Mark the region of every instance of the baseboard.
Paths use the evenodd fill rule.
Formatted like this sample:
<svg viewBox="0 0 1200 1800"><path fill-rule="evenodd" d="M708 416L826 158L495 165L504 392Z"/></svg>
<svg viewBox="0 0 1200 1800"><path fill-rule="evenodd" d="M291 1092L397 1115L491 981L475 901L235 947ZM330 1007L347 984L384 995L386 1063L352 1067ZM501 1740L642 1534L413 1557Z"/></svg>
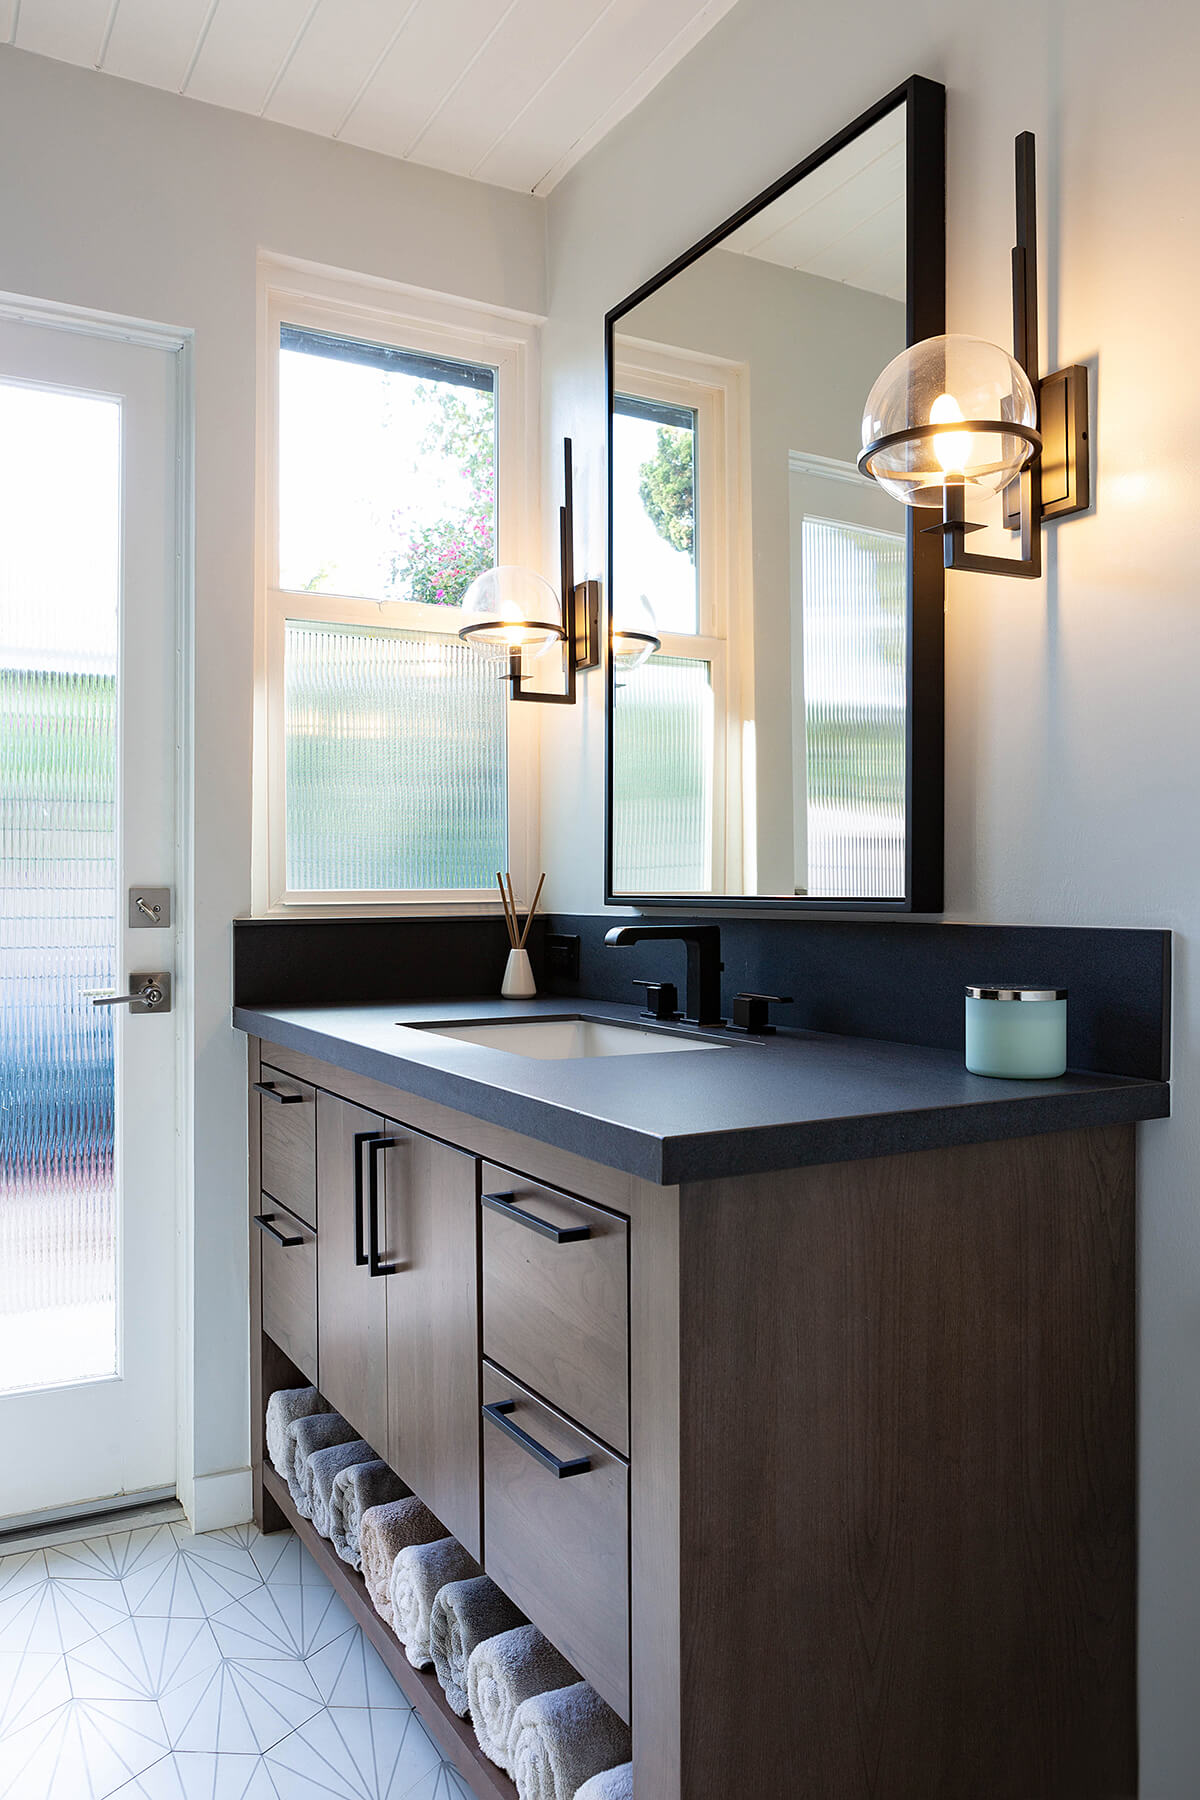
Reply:
<svg viewBox="0 0 1200 1800"><path fill-rule="evenodd" d="M194 1478L179 1495L193 1532L200 1533L249 1522L253 1516L252 1476L247 1467Z"/></svg>

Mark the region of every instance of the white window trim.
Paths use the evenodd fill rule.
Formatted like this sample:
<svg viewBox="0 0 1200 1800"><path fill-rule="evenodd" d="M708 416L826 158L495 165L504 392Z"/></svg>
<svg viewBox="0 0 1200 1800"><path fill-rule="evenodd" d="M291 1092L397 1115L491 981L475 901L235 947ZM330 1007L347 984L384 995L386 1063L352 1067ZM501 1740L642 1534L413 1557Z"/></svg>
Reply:
<svg viewBox="0 0 1200 1800"><path fill-rule="evenodd" d="M466 890L296 892L286 887L284 784L283 654L287 618L457 634L457 614L415 604L285 590L278 585L278 351L280 326L287 323L484 364L497 370L499 561L536 564L539 502L537 320L518 314L264 258L259 264L258 499L256 582L254 845L251 910L254 916L404 916L447 911L498 915L502 904L489 887ZM534 707L506 707L508 787L508 863L518 893L530 893L538 857L539 722Z"/></svg>
<svg viewBox="0 0 1200 1800"><path fill-rule="evenodd" d="M742 447L749 444L745 366L716 358L702 357L619 333L614 368L615 392L691 408L697 416L696 523L699 629L694 635L657 630L664 656L709 662L713 690L714 734L710 893L730 893L741 877L746 841L743 826L743 746L747 739L746 698L753 694L752 569L748 553L750 508L749 469Z"/></svg>

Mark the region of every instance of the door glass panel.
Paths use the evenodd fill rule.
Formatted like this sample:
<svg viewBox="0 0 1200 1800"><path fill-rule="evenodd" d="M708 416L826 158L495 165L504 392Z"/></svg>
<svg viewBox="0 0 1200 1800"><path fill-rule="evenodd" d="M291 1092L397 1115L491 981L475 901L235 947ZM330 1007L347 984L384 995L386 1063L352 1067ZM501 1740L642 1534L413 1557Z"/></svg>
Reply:
<svg viewBox="0 0 1200 1800"><path fill-rule="evenodd" d="M86 990L113 986L116 972L115 880L120 548L120 406L114 400L0 381L0 1392L49 1387L109 1376L117 1371L113 1025L110 1009L92 1008Z"/></svg>
<svg viewBox="0 0 1200 1800"><path fill-rule="evenodd" d="M711 666L707 661L658 655L618 678L622 692L614 716L614 880L620 890L638 893L712 891L713 797L712 789L714 712Z"/></svg>

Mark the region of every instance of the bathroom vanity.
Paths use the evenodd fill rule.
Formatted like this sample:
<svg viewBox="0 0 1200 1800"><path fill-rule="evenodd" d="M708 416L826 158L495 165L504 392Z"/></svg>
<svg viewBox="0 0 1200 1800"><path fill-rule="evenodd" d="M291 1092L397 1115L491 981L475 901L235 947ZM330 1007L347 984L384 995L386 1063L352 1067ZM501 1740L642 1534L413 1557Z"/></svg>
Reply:
<svg viewBox="0 0 1200 1800"><path fill-rule="evenodd" d="M457 1001L235 1010L250 1043L252 1349L256 1510L263 1529L296 1525L478 1795L515 1794L372 1612L361 1582L296 1515L262 1451L263 1406L271 1388L311 1379L632 1727L638 1800L919 1800L1088 1800L1136 1793L1134 1662L1134 1122L1167 1112L1165 1083L1090 1075L1013 1086L968 1076L953 1052L794 1031L757 1039L671 1028L657 1042L632 1009L587 1001ZM562 1035L581 1016L631 1053L559 1056L527 1035L518 1054L472 1030L478 1021L533 1021Z"/></svg>

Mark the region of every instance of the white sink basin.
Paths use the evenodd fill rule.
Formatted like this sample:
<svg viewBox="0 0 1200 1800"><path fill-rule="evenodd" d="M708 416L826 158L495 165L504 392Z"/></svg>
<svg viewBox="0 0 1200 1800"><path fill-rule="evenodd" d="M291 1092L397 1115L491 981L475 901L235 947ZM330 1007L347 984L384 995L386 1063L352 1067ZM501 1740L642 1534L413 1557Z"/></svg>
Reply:
<svg viewBox="0 0 1200 1800"><path fill-rule="evenodd" d="M525 1021L508 1021L419 1027L436 1035L528 1057L555 1060L713 1050L723 1046L716 1043L621 1023L571 1017Z"/></svg>

